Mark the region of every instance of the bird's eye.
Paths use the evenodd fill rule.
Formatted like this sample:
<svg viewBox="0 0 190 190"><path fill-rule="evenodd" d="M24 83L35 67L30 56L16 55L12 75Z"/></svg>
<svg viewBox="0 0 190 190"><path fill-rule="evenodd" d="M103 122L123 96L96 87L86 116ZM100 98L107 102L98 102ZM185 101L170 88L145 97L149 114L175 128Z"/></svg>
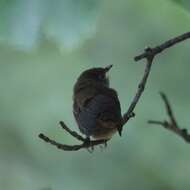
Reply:
<svg viewBox="0 0 190 190"><path fill-rule="evenodd" d="M104 80L105 79L105 75L98 75L98 79L100 80Z"/></svg>

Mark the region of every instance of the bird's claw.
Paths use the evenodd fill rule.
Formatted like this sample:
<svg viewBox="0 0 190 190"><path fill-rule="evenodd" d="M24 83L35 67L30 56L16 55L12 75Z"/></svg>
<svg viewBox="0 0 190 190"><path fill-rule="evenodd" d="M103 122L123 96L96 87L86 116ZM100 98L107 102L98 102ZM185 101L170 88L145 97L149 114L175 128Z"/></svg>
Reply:
<svg viewBox="0 0 190 190"><path fill-rule="evenodd" d="M87 151L90 153L92 153L94 151L94 147L91 142L90 137L87 137L84 142L83 145L87 147Z"/></svg>

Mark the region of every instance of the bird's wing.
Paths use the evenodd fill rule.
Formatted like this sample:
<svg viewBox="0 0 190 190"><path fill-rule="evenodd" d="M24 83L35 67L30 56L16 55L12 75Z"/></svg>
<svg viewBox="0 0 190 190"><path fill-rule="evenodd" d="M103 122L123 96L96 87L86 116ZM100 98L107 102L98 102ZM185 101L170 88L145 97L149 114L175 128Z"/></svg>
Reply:
<svg viewBox="0 0 190 190"><path fill-rule="evenodd" d="M111 123L114 124L118 123L121 119L121 110L119 101L117 95L111 96L101 94L98 95L88 100L85 105L82 109L77 108L77 105L74 105L77 111L74 114L78 124L81 131L82 132L88 136L92 135L95 131L100 130L100 127L105 129L105 130L109 128L116 128L116 125L111 125ZM102 125L98 125L97 123L102 123Z"/></svg>

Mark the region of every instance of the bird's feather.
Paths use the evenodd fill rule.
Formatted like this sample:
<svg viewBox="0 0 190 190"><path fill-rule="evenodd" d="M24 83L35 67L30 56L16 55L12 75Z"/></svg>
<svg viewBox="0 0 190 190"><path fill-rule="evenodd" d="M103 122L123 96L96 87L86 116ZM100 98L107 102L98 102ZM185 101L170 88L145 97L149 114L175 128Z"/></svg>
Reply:
<svg viewBox="0 0 190 190"><path fill-rule="evenodd" d="M75 110L74 114L80 129L82 133L83 133L88 136L101 134L106 133L113 129L117 128L120 122L121 116L121 110L119 101L117 95L114 91L110 89L111 93L101 94L96 95L92 98L86 100L85 104L81 109L77 103L78 102L74 102L74 110Z"/></svg>

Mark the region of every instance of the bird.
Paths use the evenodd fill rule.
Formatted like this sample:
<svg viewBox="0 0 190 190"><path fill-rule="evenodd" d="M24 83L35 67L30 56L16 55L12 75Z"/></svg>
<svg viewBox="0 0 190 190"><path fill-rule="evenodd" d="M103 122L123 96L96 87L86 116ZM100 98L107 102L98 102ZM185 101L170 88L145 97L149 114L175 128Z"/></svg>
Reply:
<svg viewBox="0 0 190 190"><path fill-rule="evenodd" d="M110 140L117 131L121 137L122 129L122 118L120 102L116 90L110 88L109 81L107 74L113 66L110 65L103 68L99 67L86 70L81 73L76 82L74 86L73 93L73 114L77 124L81 133L85 135L88 140L92 138L96 140Z"/></svg>

